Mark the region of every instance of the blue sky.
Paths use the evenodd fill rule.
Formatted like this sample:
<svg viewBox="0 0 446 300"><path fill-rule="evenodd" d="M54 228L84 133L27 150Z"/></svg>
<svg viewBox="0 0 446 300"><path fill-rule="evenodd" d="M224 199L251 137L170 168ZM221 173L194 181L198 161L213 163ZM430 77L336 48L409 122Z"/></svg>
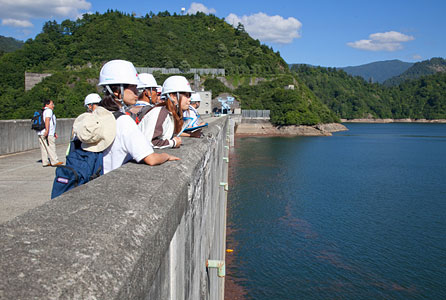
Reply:
<svg viewBox="0 0 446 300"><path fill-rule="evenodd" d="M0 0L0 35L9 36L22 40L35 37L41 30L43 23L48 20L75 19L85 13L97 11L103 13L109 8L144 16L149 10L154 12L165 11L181 13L181 8L185 8L186 12L193 13L197 11L214 14L219 17L224 18L231 24L243 23L247 32L255 38L279 51L284 59L289 63L305 63L315 65L338 67L360 65L376 61L396 59L413 62L429 59L433 57L446 57L446 20L444 16L446 9L446 0L427 0L423 1L407 0L377 0L369 1L355 0L281 0L237 1L233 0L217 1L161 1L75 0Z"/></svg>

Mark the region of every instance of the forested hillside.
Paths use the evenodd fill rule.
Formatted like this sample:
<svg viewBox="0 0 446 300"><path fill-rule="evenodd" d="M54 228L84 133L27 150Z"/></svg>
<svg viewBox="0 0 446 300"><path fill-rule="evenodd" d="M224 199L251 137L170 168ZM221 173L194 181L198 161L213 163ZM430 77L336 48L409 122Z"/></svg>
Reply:
<svg viewBox="0 0 446 300"><path fill-rule="evenodd" d="M1 56L5 53L14 51L21 48L23 46L23 42L10 37L5 37L0 35L0 56Z"/></svg>
<svg viewBox="0 0 446 300"><path fill-rule="evenodd" d="M441 119L446 118L446 74L442 73L426 76L416 80L404 82L396 87L388 87L378 84L371 84L359 77L353 77L340 70L333 68L311 67L303 65L292 69L317 97L341 118L349 119L360 118L412 118Z"/></svg>
<svg viewBox="0 0 446 300"><path fill-rule="evenodd" d="M255 86L249 85L240 85L234 92L237 98L241 100L242 109L248 109L271 110L271 122L277 125L291 125L295 124L312 125L323 123L339 122L339 118L310 91L306 85L298 82L293 75L283 75L273 80L261 82ZM283 87L292 85L295 89L285 89Z"/></svg>
<svg viewBox="0 0 446 300"><path fill-rule="evenodd" d="M279 53L274 53L270 48L251 38L241 26L234 28L221 19L201 13L190 16L171 15L167 12L156 15L152 14L139 18L112 11L104 14L86 14L76 21L65 20L60 24L50 21L45 24L41 33L33 40L27 41L21 50L6 55L0 59L0 68L5 71L0 77L0 86L23 87L23 75L25 70L38 72L60 70L92 64L98 66L109 60L119 58L132 61L137 66L193 68L199 67L224 68L230 74L281 73L289 70Z"/></svg>
<svg viewBox="0 0 446 300"><path fill-rule="evenodd" d="M380 61L362 65L356 66L352 66L340 68L350 75L355 76L360 76L365 80L369 82L376 83L382 83L386 80L393 77L397 76L401 74L411 67L414 63L405 62L398 60L389 60L387 61Z"/></svg>
<svg viewBox="0 0 446 300"><path fill-rule="evenodd" d="M28 40L22 49L5 55L0 60L0 67L3 71L0 75L0 103L4 109L0 110L0 119L30 118L34 110L40 108L42 99L51 98L56 102L55 112L60 117L74 117L84 111L82 103L86 94L97 91L96 87L99 70L103 63L112 59L125 59L133 62L136 66L151 67L177 67L185 71L191 68L224 68L227 75L246 83L240 85L239 90L232 92L239 94L243 107L248 108L250 100L243 87L248 86L252 77L264 77L275 87L265 94L258 92L252 94L265 102L264 107L273 109L272 115L279 114L274 118L279 124L318 123L337 119L312 92L294 78L288 80L276 79L291 73L284 60L270 48L251 38L245 31L242 24L235 28L215 16L202 14L181 16L163 12L156 15L151 13L139 18L117 12L111 11L103 14L84 15L82 19L75 21L66 20L59 24L55 22L47 22L38 36L33 40ZM28 92L24 92L24 72L49 72L53 74ZM280 93L289 80L294 81L299 88L293 91ZM266 83L252 89L264 92ZM288 112L288 117L283 116L285 107ZM211 79L207 83L217 83ZM155 75L160 79L166 76ZM303 115L297 117L299 111Z"/></svg>
<svg viewBox="0 0 446 300"><path fill-rule="evenodd" d="M433 58L431 59L416 63L404 72L398 76L396 76L385 81L383 84L387 86L395 86L407 80L417 79L423 76L435 74L439 72L446 72L446 60L442 58Z"/></svg>
<svg viewBox="0 0 446 300"><path fill-rule="evenodd" d="M325 104L340 117L349 119L366 117L370 115L382 117L391 117L391 111L387 104L381 97L382 87L378 84L370 84L361 78L348 75L345 71L334 68L312 67L303 65L292 69L297 75L309 88Z"/></svg>
<svg viewBox="0 0 446 300"><path fill-rule="evenodd" d="M203 76L205 88L212 90L215 97L220 92L231 92L240 100L243 108L260 109L270 109L272 121L278 125L301 124L312 124L336 121L341 117L346 119L370 117L383 118L446 118L446 79L444 73L438 73L402 83L398 86L388 87L351 76L344 71L333 68L311 67L304 65L293 65L290 70L279 54L248 35L241 24L235 28L215 16L201 13L183 16L162 12L156 15L151 13L139 18L113 11L102 14L89 14L76 21L65 20L60 24L51 20L45 24L40 34L26 42L23 47L13 52L3 54L0 58L0 119L30 118L35 110L39 108L43 99L52 98L56 105L55 112L60 117L74 117L84 111L82 103L86 94L98 91L96 84L100 68L104 62L113 59L126 59L141 67L177 67L185 71L191 68L225 68L227 76L225 80L234 86L229 88L215 78ZM442 71L445 65L443 59L434 59L413 65L406 73L428 74L426 67L437 72ZM28 92L24 91L24 72L48 72L53 74ZM161 83L165 76L154 74ZM284 89L289 84L294 85L295 89Z"/></svg>

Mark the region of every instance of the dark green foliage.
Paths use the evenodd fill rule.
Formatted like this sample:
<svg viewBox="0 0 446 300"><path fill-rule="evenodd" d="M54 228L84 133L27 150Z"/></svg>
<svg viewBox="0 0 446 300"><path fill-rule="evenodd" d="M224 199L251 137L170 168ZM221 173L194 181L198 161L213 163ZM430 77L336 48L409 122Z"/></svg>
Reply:
<svg viewBox="0 0 446 300"><path fill-rule="evenodd" d="M204 81L204 86L206 91L207 90L212 91L213 96L215 97L222 93L229 92L230 92L230 89L225 86L219 79L215 78L209 78Z"/></svg>
<svg viewBox="0 0 446 300"><path fill-rule="evenodd" d="M26 92L10 87L0 99L0 104L4 109L0 110L0 119L25 119L30 118L35 110L42 108L42 102L46 99L52 99L55 103L55 114L60 118L76 116L86 111L83 105L85 96L90 93L97 92L96 88L98 69L84 69L80 71L60 71L45 79L31 90Z"/></svg>
<svg viewBox="0 0 446 300"><path fill-rule="evenodd" d="M0 102L7 105L2 107L0 118L28 118L29 114L21 107L17 99L41 89L38 84L31 92L24 93L24 72L50 72L56 79L58 74L64 74L69 77L72 72L86 69L87 65L98 71L91 78L97 78L101 66L104 62L114 59L125 59L133 62L135 66L146 67L177 67L186 72L189 68L225 68L227 74L281 74L290 72L282 58L268 47L253 39L241 28L236 29L221 19L201 13L194 15L181 16L167 12L161 12L156 15L151 13L139 19L113 10L103 14L86 14L76 21L65 20L59 24L55 21L46 22L40 34L33 40L28 40L22 48L12 53L7 53L0 56ZM76 112L68 101L83 93L60 86L56 107L65 108L60 112L66 117L74 117ZM80 82L75 85L76 88L87 85L94 91L95 86L80 77ZM39 98L44 95L30 98Z"/></svg>
<svg viewBox="0 0 446 300"><path fill-rule="evenodd" d="M237 98L241 101L242 109L248 109L271 110L271 123L278 125L314 125L320 123L324 123L339 122L338 118L323 104L315 96L305 85L299 82L292 76L281 76L270 81L264 81L255 86L245 85L239 86L235 91ZM294 85L295 89L284 89L289 85Z"/></svg>
<svg viewBox="0 0 446 300"><path fill-rule="evenodd" d="M5 37L0 35L0 55L5 53L12 52L19 49L23 46L24 43L23 42L10 37Z"/></svg>
<svg viewBox="0 0 446 300"><path fill-rule="evenodd" d="M410 118L419 119L423 118L428 119L446 119L446 73L440 73L440 72L433 75L424 76L417 80L406 81L398 86L384 89L383 96L389 100L390 105L394 118Z"/></svg>
<svg viewBox="0 0 446 300"><path fill-rule="evenodd" d="M446 60L442 58L431 58L433 59L423 61L415 64L404 72L398 76L396 76L385 81L383 84L387 86L395 86L407 80L417 79L423 76L430 75L434 74L438 72L446 72Z"/></svg>
<svg viewBox="0 0 446 300"><path fill-rule="evenodd" d="M27 41L26 46L33 52L25 54L32 55L23 62L27 70L31 68L42 68L52 70L62 69L68 66L80 66L90 63L103 63L109 60L118 58L132 61L137 66L165 67L168 63L181 69L206 67L215 68L225 68L228 74L237 73L282 73L287 71L286 64L281 57L246 34L236 34L237 30L223 20L213 16L208 16L202 13L190 16L172 16L167 12L160 13L156 16L148 16L137 18L118 12L111 11L102 15L97 13L84 16L76 21L65 20L60 24L54 21L45 22L42 33L37 36L35 40Z"/></svg>
<svg viewBox="0 0 446 300"><path fill-rule="evenodd" d="M292 69L296 72L298 77L314 92L316 96L341 118L351 119L356 118L363 118L371 115L375 117L391 117L391 110L386 110L387 105L383 104L381 97L381 92L382 88L377 84L369 84L360 77L353 77L342 71L334 68L312 67L301 65Z"/></svg>
<svg viewBox="0 0 446 300"><path fill-rule="evenodd" d="M423 77L417 80L405 82L398 86L389 88L379 84L371 84L359 77L348 76L344 71L332 68L312 67L301 65L293 68L299 78L314 92L316 96L341 118L349 119L374 117L375 118L422 118L431 119L446 118L446 73L440 73Z"/></svg>
<svg viewBox="0 0 446 300"><path fill-rule="evenodd" d="M440 73L407 82L392 88L386 88L378 84L371 84L359 77L352 77L343 71L332 68L293 66L296 75L291 75L286 64L277 52L253 39L245 31L243 25L234 28L221 19L201 13L184 16L162 12L156 15L152 12L141 18L110 10L104 14L91 14L75 21L66 20L61 23L50 21L43 26L42 32L33 40L27 40L21 48L10 53L0 52L0 119L30 118L34 110L39 109L44 98L54 99L56 106L55 111L58 117L74 117L84 111L83 100L88 93L97 91L96 85L100 68L104 62L114 59L126 59L141 67L177 67L186 72L190 68L225 68L227 76L233 79L232 85L239 86L234 92L244 108L257 109L270 109L272 122L279 125L300 124L313 124L337 121L339 117L351 119L367 117L388 118L446 118L446 79L444 74ZM24 92L24 72L48 72L53 74L28 92ZM444 59L433 59L428 62L416 64L408 70L418 75L429 74L422 70L425 64L437 72L445 69ZM214 95L224 92L228 92L228 88L216 79L207 78L204 83L206 88L212 90ZM254 86L250 79L259 77L266 80ZM161 84L168 75L154 74ZM294 91L283 88L290 84L295 85ZM182 74L192 80L193 74Z"/></svg>

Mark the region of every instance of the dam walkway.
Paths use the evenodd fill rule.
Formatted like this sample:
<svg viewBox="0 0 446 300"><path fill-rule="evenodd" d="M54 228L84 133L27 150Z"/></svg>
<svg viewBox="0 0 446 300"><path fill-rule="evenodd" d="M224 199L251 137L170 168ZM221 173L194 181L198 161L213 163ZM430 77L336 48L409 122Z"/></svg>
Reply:
<svg viewBox="0 0 446 300"><path fill-rule="evenodd" d="M199 139L189 138L184 140L181 149L162 149L167 153L178 156L181 160L169 162L164 165L151 167L141 164L129 163L88 183L71 190L53 200L49 201L55 168L41 166L39 149L22 151L34 141L35 134L25 139L30 130L26 120L6 121L0 133L9 144L1 144L0 149L10 147L14 153L0 156L0 210L1 214L0 225L0 279L0 299L195 299L224 300L224 274L226 239L226 216L229 152L233 141L235 122L227 116L206 120L210 125L203 130L203 137ZM59 159L63 159L67 145L63 138L57 148ZM71 127L67 119L67 132Z"/></svg>
<svg viewBox="0 0 446 300"><path fill-rule="evenodd" d="M4 155L0 155L0 224L8 221L50 200L51 191L56 167L42 167L40 149L34 149L28 151ZM64 163L65 154L68 144L61 144L56 146L59 159Z"/></svg>

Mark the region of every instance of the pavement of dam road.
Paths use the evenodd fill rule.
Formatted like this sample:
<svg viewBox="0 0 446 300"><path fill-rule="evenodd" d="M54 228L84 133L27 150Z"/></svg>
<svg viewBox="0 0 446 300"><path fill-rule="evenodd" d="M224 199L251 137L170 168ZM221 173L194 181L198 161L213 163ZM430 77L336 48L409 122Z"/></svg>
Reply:
<svg viewBox="0 0 446 300"><path fill-rule="evenodd" d="M0 156L0 224L8 221L50 200L51 191L56 167L42 167L40 149L29 150L29 151L5 155ZM60 161L65 162L65 154L68 144L57 145L57 154Z"/></svg>

